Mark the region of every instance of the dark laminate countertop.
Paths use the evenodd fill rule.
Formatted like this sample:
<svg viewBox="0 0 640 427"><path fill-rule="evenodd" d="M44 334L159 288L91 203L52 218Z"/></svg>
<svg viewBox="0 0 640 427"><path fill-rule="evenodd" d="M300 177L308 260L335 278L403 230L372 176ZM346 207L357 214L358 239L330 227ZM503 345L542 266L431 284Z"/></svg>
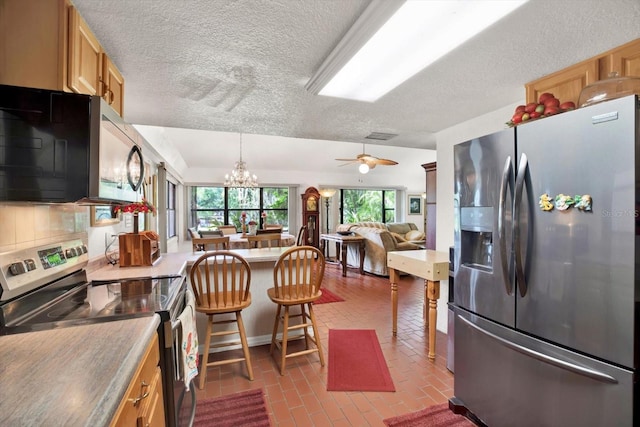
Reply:
<svg viewBox="0 0 640 427"><path fill-rule="evenodd" d="M108 425L115 413L142 357L159 324L159 316L147 317L14 335L0 336L0 426L39 426L43 425L94 426Z"/></svg>

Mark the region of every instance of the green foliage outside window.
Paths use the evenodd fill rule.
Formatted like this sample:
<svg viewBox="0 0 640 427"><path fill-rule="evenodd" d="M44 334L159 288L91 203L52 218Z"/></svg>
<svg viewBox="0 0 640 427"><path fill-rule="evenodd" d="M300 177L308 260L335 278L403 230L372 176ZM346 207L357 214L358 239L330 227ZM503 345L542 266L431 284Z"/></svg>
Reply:
<svg viewBox="0 0 640 427"><path fill-rule="evenodd" d="M341 190L342 204L342 214L341 223L370 222L391 222L395 221L395 208L396 192L393 190L375 190L353 189L346 189Z"/></svg>
<svg viewBox="0 0 640 427"><path fill-rule="evenodd" d="M201 230L215 230L219 225L228 224L234 224L239 231L241 227L241 213L245 211L247 215L246 222L254 221L263 226L261 213L266 213L266 223L283 225L283 230L288 230L288 199L289 195L288 188L273 187L255 188L196 187L192 187L191 214L191 224Z"/></svg>

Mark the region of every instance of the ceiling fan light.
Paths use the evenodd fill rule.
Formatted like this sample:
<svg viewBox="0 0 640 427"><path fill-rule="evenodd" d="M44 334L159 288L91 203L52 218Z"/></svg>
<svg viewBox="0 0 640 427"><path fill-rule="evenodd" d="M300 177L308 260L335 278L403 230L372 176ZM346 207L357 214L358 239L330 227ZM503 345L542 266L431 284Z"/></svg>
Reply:
<svg viewBox="0 0 640 427"><path fill-rule="evenodd" d="M367 174L370 168L366 163L363 163L359 165L358 169L361 174Z"/></svg>

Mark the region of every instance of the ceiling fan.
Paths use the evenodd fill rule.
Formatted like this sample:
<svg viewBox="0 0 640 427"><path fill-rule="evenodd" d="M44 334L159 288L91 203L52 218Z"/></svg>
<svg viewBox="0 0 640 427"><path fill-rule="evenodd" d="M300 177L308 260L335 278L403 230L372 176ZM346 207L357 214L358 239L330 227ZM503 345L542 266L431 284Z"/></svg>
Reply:
<svg viewBox="0 0 640 427"><path fill-rule="evenodd" d="M344 166L349 165L355 163L360 163L359 171L364 174L378 165L397 165L398 162L391 160L377 157L364 153L364 145L363 143L363 153L358 155L357 155L355 159L334 159L338 161L348 162L338 166Z"/></svg>

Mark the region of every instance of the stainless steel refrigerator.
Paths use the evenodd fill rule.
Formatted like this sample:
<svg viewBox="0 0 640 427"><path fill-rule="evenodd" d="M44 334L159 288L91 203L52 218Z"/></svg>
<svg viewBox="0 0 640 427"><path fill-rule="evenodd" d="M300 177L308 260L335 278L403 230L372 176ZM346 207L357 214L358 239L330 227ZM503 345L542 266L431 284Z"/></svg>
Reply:
<svg viewBox="0 0 640 427"><path fill-rule="evenodd" d="M638 335L640 288L640 210L640 146L639 107L637 96L629 96L546 118L459 144L454 147L455 181L455 324L455 375L453 405L490 427L515 426L640 426L637 376L640 354Z"/></svg>

